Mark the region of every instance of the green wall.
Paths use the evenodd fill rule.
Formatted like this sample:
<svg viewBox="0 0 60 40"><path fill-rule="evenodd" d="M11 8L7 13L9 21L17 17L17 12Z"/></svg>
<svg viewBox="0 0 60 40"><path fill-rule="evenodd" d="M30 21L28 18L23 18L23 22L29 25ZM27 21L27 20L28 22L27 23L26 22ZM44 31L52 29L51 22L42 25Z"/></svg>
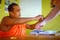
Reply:
<svg viewBox="0 0 60 40"><path fill-rule="evenodd" d="M42 29L45 30L53 30L60 31L60 15L58 15L58 16L46 24ZM44 16L48 16L47 15L51 10L52 9L50 3L51 0L42 0L42 13Z"/></svg>

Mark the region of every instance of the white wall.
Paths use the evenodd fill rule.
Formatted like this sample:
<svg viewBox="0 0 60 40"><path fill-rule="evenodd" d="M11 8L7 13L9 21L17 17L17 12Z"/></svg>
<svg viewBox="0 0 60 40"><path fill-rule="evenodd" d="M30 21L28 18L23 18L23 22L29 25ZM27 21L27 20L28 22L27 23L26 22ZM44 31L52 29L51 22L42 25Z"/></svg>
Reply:
<svg viewBox="0 0 60 40"><path fill-rule="evenodd" d="M20 2L21 12L21 16L24 17L34 17L38 15L41 15L42 14L41 3L43 1L39 0L21 0Z"/></svg>

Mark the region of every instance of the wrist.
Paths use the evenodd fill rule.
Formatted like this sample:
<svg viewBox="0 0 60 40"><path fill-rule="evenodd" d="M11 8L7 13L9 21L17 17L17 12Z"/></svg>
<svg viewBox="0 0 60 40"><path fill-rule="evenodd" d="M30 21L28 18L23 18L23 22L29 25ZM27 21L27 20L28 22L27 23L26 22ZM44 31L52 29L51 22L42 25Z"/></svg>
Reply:
<svg viewBox="0 0 60 40"><path fill-rule="evenodd" d="M34 18L34 19L35 20L40 20L35 17Z"/></svg>

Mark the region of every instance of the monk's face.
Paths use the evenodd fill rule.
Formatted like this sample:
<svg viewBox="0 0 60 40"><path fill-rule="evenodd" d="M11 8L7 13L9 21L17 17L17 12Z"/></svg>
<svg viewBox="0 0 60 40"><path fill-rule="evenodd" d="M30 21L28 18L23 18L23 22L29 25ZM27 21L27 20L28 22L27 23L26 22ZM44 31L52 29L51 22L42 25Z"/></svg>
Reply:
<svg viewBox="0 0 60 40"><path fill-rule="evenodd" d="M19 18L20 16L20 7L18 6L13 6L13 10L11 14L13 18L16 17L14 18Z"/></svg>

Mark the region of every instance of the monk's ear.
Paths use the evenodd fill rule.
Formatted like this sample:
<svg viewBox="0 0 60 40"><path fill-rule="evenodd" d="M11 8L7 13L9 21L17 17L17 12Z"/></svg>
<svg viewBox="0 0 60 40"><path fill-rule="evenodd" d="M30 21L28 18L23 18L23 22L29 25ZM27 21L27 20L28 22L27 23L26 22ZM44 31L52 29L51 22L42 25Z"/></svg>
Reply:
<svg viewBox="0 0 60 40"><path fill-rule="evenodd" d="M10 11L9 14L11 16L13 16L14 15L12 11Z"/></svg>
<svg viewBox="0 0 60 40"><path fill-rule="evenodd" d="M13 13L13 11L9 11L9 14Z"/></svg>

